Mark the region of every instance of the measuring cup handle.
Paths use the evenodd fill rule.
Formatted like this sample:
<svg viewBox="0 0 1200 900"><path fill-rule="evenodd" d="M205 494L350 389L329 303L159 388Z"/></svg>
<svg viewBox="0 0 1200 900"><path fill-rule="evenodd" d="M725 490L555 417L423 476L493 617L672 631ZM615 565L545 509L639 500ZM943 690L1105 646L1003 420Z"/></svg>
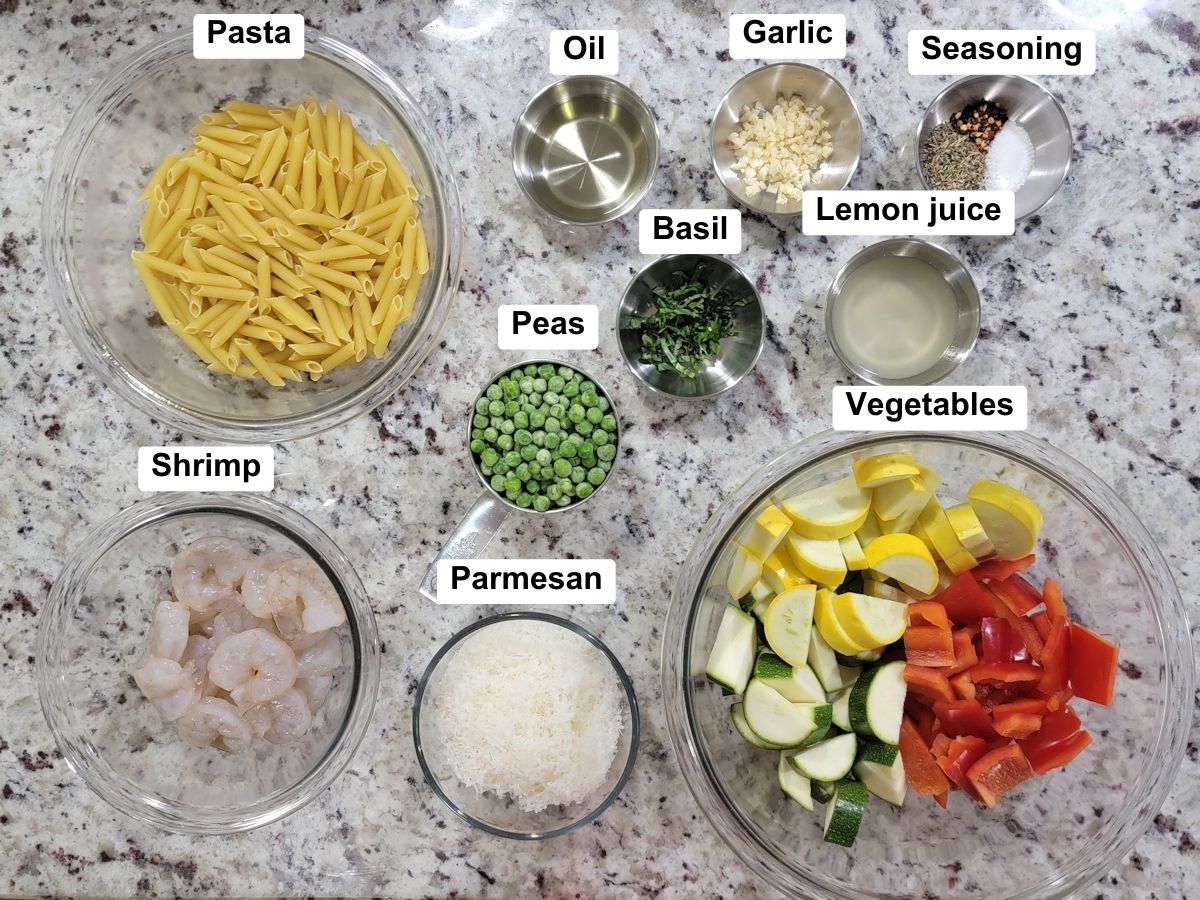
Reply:
<svg viewBox="0 0 1200 900"><path fill-rule="evenodd" d="M485 491L457 527L429 568L421 584L420 593L428 599L436 601L436 572L438 562L442 560L474 559L479 557L507 516L509 507L492 492Z"/></svg>

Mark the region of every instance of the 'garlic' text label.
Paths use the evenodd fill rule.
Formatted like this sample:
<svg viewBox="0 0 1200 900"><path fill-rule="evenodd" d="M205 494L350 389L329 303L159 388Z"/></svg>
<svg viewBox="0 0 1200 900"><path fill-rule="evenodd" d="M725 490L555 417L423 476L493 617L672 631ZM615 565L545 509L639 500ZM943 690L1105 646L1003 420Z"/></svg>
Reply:
<svg viewBox="0 0 1200 900"><path fill-rule="evenodd" d="M732 14L729 21L730 42L729 52L732 59L840 59L846 56L846 20L843 14Z"/></svg>

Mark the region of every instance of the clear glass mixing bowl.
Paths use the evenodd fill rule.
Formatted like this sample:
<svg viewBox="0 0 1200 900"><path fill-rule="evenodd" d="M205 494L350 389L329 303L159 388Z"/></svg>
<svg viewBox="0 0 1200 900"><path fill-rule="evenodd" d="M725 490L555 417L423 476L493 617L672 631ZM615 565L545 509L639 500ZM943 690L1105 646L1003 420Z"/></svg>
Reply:
<svg viewBox="0 0 1200 900"><path fill-rule="evenodd" d="M1175 780L1185 748L1191 713L1194 672L1190 636L1180 594L1151 535L1113 491L1079 463L1041 440L1021 434L904 434L857 436L828 432L804 442L768 464L731 494L704 527L677 580L665 628L662 665L668 728L687 783L714 827L751 869L786 894L826 898L1063 898L1092 882L1119 861L1151 822ZM1073 618L1118 642L1122 664L1111 708L1078 701L1074 705L1095 740L1065 768L1027 782L990 810L952 794L948 813L926 798L910 794L901 810L873 798L852 851L822 842L820 815L803 809L779 790L774 755L748 746L732 729L728 710L731 700L703 676L707 656L728 596L724 583L735 535L768 504L848 473L851 458L904 449L945 477L939 496L960 499L977 478L995 478L1023 490L1042 510L1045 520L1032 577L1055 577L1063 587Z"/></svg>
<svg viewBox="0 0 1200 900"><path fill-rule="evenodd" d="M380 672L378 635L368 596L346 557L326 534L301 515L271 500L251 495L182 495L140 502L103 523L79 544L54 584L39 623L37 678L42 710L67 764L101 797L122 812L168 830L204 834L244 831L273 822L301 808L322 792L348 764L365 733L376 698ZM237 754L187 745L144 698L131 677L142 657L153 606L168 592L170 563L178 550L197 538L225 535L259 551L287 550L316 561L339 593L349 621L340 628L343 663L307 734L296 743L279 746L257 742L249 752Z"/></svg>
<svg viewBox="0 0 1200 900"><path fill-rule="evenodd" d="M383 68L353 48L309 28L304 58L297 60L194 60L190 30L152 45L126 60L92 90L73 115L56 153L46 191L42 225L45 265L64 326L85 359L119 395L167 425L204 437L232 441L280 441L314 434L375 408L410 378L435 346L457 291L462 249L462 216L452 171L435 129L410 95ZM160 321L130 260L144 206L138 198L152 171L167 154L186 149L199 116L234 98L284 104L309 95L347 111L367 138L386 140L409 171L421 195L420 214L427 235L430 263L411 317L398 328L384 357L342 366L317 382L305 381L273 389L254 380L214 374Z"/></svg>

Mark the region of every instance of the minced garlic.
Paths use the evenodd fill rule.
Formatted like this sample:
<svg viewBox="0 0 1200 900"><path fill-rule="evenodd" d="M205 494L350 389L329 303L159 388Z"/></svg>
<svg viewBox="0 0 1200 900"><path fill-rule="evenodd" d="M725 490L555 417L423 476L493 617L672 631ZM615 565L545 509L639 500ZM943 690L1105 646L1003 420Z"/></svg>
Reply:
<svg viewBox="0 0 1200 900"><path fill-rule="evenodd" d="M824 117L824 107L809 107L798 94L781 97L769 111L760 103L744 107L739 119L739 129L730 136L729 142L736 160L732 168L742 180L747 196L753 197L761 193L775 194L778 205L799 200L824 160L831 156L833 148L828 124Z"/></svg>

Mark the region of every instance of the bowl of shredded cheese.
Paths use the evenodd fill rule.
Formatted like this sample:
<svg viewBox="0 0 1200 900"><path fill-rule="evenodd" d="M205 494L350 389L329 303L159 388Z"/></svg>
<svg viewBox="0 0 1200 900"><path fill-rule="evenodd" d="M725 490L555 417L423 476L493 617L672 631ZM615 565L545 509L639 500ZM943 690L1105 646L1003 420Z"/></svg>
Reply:
<svg viewBox="0 0 1200 900"><path fill-rule="evenodd" d="M800 215L804 190L839 190L846 187L857 168L861 149L861 120L854 100L838 80L817 67L796 63L779 63L758 68L739 79L722 98L713 114L710 137L713 167L725 188L739 203L766 215L790 217Z"/></svg>
<svg viewBox="0 0 1200 900"><path fill-rule="evenodd" d="M496 836L525 840L552 838L572 831L598 818L621 793L632 771L639 743L639 714L632 683L614 654L585 628L565 619L537 612L512 612L480 620L457 633L432 658L418 686L413 709L413 734L418 760L428 784L453 812L469 824Z"/></svg>

